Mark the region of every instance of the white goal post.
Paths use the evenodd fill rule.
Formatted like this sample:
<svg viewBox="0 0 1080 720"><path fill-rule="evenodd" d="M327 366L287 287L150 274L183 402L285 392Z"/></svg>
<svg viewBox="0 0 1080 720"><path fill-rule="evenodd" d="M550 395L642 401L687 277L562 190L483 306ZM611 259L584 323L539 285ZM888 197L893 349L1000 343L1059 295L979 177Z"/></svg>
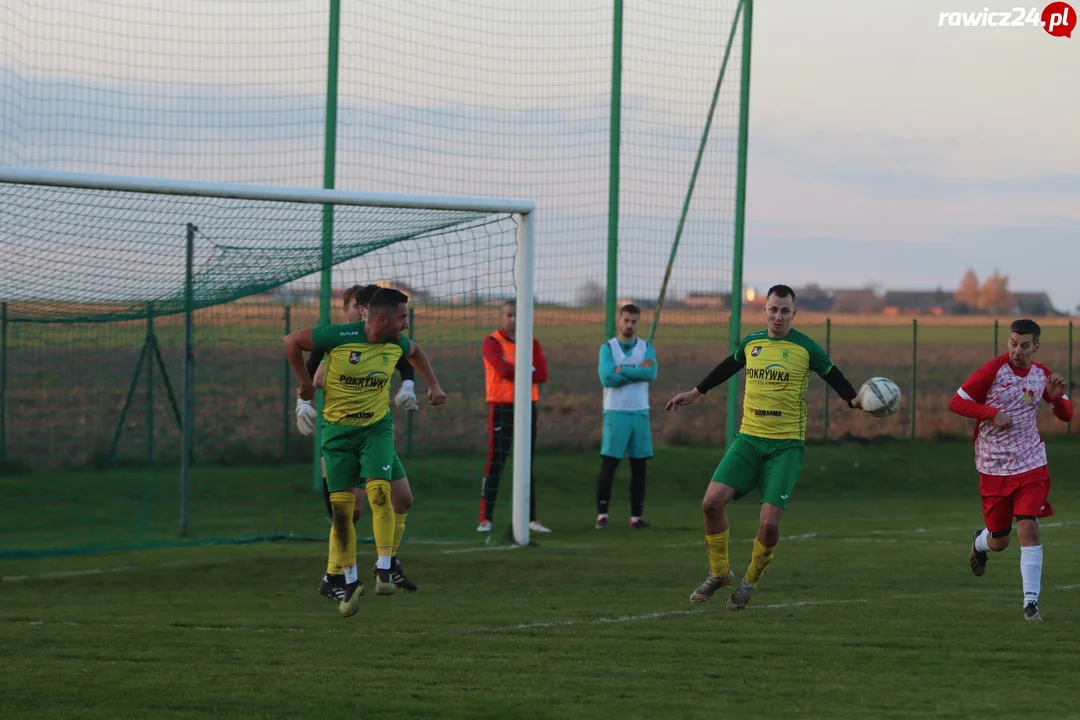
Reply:
<svg viewBox="0 0 1080 720"><path fill-rule="evenodd" d="M204 182L5 167L0 167L0 197L4 194L5 186L33 186L241 200L424 210L460 211L517 216L516 251L514 278L517 302L515 355L515 422L513 442L513 496L512 527L515 544L529 544L529 502L531 490L531 398L535 271L534 202L523 200L344 191ZM185 403L183 422L185 436L191 432L193 418L189 404ZM184 397L191 398L193 375L185 371ZM186 448L181 460L184 476L182 483L186 489L186 461L190 445Z"/></svg>

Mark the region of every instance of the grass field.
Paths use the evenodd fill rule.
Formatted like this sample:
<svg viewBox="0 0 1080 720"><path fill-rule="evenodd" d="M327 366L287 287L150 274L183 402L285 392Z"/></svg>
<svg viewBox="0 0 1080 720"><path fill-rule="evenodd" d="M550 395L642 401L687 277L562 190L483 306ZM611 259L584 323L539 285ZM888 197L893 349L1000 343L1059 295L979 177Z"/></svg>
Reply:
<svg viewBox="0 0 1080 720"><path fill-rule="evenodd" d="M634 532L625 526L627 468L619 468L611 530L592 530L595 453L542 453L537 468L541 518L557 532L535 537L537 547L509 549L477 543L473 502L460 506L461 543L405 544L400 555L421 591L413 596L365 597L359 616L345 620L314 589L325 564L324 544L295 542L152 550L0 562L0 638L6 658L0 680L3 718L290 718L323 716L469 718L711 718L734 712L740 717L877 718L988 718L1020 711L1033 717L1076 717L1074 680L1080 669L1080 500L1080 442L1054 439L1049 444L1056 516L1044 524L1043 624L1023 622L1017 547L991 558L986 577L974 578L966 566L970 532L981 520L969 443L896 442L809 446L804 474L785 519L777 555L746 612L728 613L720 596L704 606L691 606L686 598L708 572L701 538L700 497L718 454L704 449L666 448L651 462L647 516L655 528ZM248 500L257 508L235 534L275 525L285 516L325 533L318 497L289 490L289 479L304 468L240 467L207 480L235 480L229 502L219 503L216 533L227 532ZM33 484L43 506L40 532L60 532L91 504L86 496L53 504L58 473ZM757 504L748 498L732 507L732 562L737 573L749 560ZM409 522L420 531L438 490L413 481L418 502ZM80 485L124 483L123 473L81 474Z"/></svg>
<svg viewBox="0 0 1080 720"><path fill-rule="evenodd" d="M173 462L178 455L180 432L159 370L149 380L144 366L123 423L119 423L147 327L143 321L94 324L10 324L8 337L6 418L8 463L16 469L103 467L118 427L117 460L123 463ZM973 370L1005 348L1008 320L1003 318L995 347L992 318L920 317L916 338L910 319L880 316L835 316L827 333L825 315L800 314L796 327L828 347L833 358L855 385L876 374L894 378L905 395L899 412L884 421L848 411L827 392L824 382L812 382L808 397L808 435L813 438L896 436L928 439L968 435L970 423L947 412L948 398ZM284 307L241 302L200 310L195 317L197 427L195 454L199 462L236 464L297 461L310 457L310 445L296 434L292 421L291 373L286 369L280 342L285 330ZM483 397L482 338L500 325L497 305L432 309L418 307L410 334L426 348L451 399L445 407L398 419L399 441L406 446L411 436L416 452L476 452L486 447L486 408ZM604 337L602 312L538 308L535 331L548 360L551 378L542 391L540 445L560 449L594 449L600 442L600 388L596 373L597 350ZM654 407L703 378L727 353L727 318L720 311L673 309L666 312L655 340L661 372L650 390ZM725 436L725 387L714 391L705 406L675 415L653 412L653 432L664 442L680 446L715 443ZM180 316L155 318L154 326L173 389L182 388L183 330ZM1064 374L1080 361L1069 349L1068 319L1047 319L1039 359ZM317 320L313 307L291 309L291 328L310 326ZM1044 412L1041 428L1046 433L1062 433L1066 427ZM760 316L745 314L744 331L760 328ZM643 334L652 316L643 317Z"/></svg>

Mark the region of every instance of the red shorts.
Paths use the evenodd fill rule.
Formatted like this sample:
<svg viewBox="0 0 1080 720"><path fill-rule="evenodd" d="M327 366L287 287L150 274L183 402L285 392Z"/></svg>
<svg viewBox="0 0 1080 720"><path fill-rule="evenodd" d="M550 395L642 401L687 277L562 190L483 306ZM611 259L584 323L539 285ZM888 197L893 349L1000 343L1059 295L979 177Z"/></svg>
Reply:
<svg viewBox="0 0 1080 720"><path fill-rule="evenodd" d="M1002 532L1011 528L1014 516L1032 516L1038 518L1053 515L1053 510L1047 498L1050 490L1050 479L1047 466L1043 466L1020 474L1005 476L999 476L980 474L980 490L982 497L983 513L987 528L992 532Z"/></svg>

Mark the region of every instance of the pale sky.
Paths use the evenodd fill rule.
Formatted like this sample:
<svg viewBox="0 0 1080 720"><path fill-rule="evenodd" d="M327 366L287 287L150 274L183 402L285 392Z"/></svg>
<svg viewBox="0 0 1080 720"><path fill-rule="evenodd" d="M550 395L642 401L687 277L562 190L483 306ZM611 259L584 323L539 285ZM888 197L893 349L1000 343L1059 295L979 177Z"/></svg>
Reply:
<svg viewBox="0 0 1080 720"><path fill-rule="evenodd" d="M997 269L1011 276L1014 290L1047 290L1058 309L1072 310L1080 301L1076 274L1080 220L1080 92L1080 38L1053 38L1039 28L937 27L941 12L1011 11L1007 6L922 0L772 0L755 3L749 138L745 280L751 285L819 283L838 287L952 288L969 265L982 277ZM572 296L587 279L603 275L606 236L611 0L452 1L381 0L346 6L342 35L338 188L420 193L527 197L538 202L538 292L552 299ZM0 163L100 172L313 187L321 184L326 1L192 0L188 2L0 0ZM734 0L626 0L623 106L620 294L656 297L735 6ZM672 280L672 292L725 289L730 266L739 53L738 36Z"/></svg>

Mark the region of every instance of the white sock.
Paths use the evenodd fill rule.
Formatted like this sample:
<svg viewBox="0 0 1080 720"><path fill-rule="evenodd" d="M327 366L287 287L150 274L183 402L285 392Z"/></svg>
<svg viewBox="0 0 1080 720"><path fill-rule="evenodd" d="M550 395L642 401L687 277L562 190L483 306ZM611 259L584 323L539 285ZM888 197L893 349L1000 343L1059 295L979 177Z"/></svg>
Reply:
<svg viewBox="0 0 1080 720"><path fill-rule="evenodd" d="M1041 586L1041 580L1043 549L1041 545L1021 547L1020 563L1025 605L1031 602L1038 602Z"/></svg>
<svg viewBox="0 0 1080 720"><path fill-rule="evenodd" d="M988 529L984 529L975 539L974 543L976 551L985 552L991 552L990 548L988 544L988 540L990 536L990 532Z"/></svg>
<svg viewBox="0 0 1080 720"><path fill-rule="evenodd" d="M608 514L606 513L602 513L597 516L597 520L604 519L608 519Z"/></svg>
<svg viewBox="0 0 1080 720"><path fill-rule="evenodd" d="M641 517L639 516L632 516L630 519L631 522L635 522L641 519Z"/></svg>
<svg viewBox="0 0 1080 720"><path fill-rule="evenodd" d="M382 570L388 570L391 568L392 560L391 556L379 556L377 560L377 569Z"/></svg>
<svg viewBox="0 0 1080 720"><path fill-rule="evenodd" d="M349 566L351 567L344 568L344 572L345 580L347 584L356 583L358 580L358 570L356 565Z"/></svg>

